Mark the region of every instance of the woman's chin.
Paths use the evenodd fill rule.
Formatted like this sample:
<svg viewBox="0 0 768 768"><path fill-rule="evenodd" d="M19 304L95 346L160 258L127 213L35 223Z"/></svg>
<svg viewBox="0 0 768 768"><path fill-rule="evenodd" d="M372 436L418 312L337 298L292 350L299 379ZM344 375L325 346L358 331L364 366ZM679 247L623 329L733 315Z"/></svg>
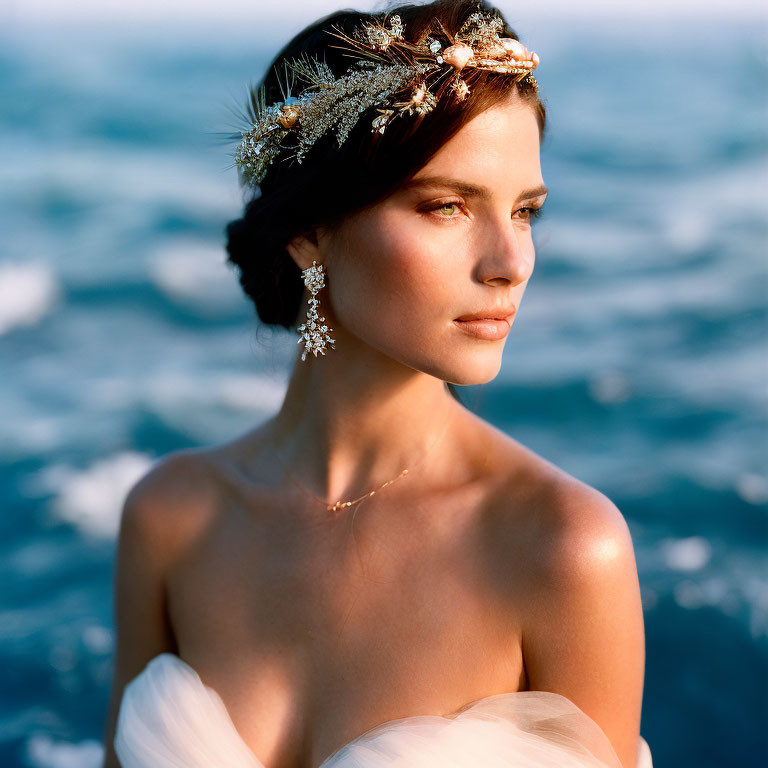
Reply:
<svg viewBox="0 0 768 768"><path fill-rule="evenodd" d="M488 352L474 356L466 356L459 365L453 366L447 371L444 380L460 386L474 386L488 383L496 378L501 368L502 358L500 352Z"/></svg>

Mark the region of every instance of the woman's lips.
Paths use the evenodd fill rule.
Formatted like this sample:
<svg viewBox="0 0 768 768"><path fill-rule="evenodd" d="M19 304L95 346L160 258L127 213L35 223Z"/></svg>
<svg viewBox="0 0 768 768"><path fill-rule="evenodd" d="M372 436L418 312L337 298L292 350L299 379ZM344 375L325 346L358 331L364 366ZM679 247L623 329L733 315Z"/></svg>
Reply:
<svg viewBox="0 0 768 768"><path fill-rule="evenodd" d="M509 320L485 319L476 319L474 320L454 320L454 323L463 331L478 338L490 340L504 339L511 328Z"/></svg>

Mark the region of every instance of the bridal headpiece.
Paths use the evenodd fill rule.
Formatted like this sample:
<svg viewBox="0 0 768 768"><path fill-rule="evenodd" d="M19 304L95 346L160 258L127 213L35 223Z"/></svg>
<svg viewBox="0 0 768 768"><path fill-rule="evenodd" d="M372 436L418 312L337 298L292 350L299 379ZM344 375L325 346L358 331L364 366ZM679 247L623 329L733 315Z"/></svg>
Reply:
<svg viewBox="0 0 768 768"><path fill-rule="evenodd" d="M258 185L264 177L270 165L283 154L285 159L295 158L300 164L317 139L334 129L338 144L342 145L364 111L376 105L378 114L371 122L371 132L382 134L395 117L409 114L424 115L431 111L446 92L463 102L471 91L464 74L473 69L483 69L512 75L522 84L538 88L532 72L539 64L539 57L513 38L499 36L505 21L495 13L479 10L470 15L453 38L437 19L413 44L403 38L404 26L399 15L392 15L385 21L365 22L349 36L336 27L332 34L347 45L333 46L350 52L357 59L344 75L337 78L326 63L305 55L284 64L304 86L298 94L291 94L292 83L287 85L287 92L281 87L283 101L266 106L264 85L252 88L245 116L252 127L242 133L234 158L244 184ZM296 138L296 151L291 155L286 155L283 140L292 133Z"/></svg>

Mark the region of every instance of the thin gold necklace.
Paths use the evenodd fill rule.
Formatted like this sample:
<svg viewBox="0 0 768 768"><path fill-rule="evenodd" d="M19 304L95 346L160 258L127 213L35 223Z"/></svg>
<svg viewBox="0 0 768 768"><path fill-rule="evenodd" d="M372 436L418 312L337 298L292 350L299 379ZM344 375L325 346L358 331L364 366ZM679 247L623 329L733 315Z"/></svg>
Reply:
<svg viewBox="0 0 768 768"><path fill-rule="evenodd" d="M295 480L289 470L276 452L274 454L283 468L289 480L304 493L309 495L324 504L327 512L336 512L340 510L348 508L374 495L378 491L395 482L409 473L409 469L403 469L395 478L391 479L365 494L355 499L346 501L337 501L333 504L328 504L327 500L319 496L308 490ZM451 419L446 424L440 435L416 463L411 467L415 467L422 463L426 457L443 437L453 419Z"/></svg>

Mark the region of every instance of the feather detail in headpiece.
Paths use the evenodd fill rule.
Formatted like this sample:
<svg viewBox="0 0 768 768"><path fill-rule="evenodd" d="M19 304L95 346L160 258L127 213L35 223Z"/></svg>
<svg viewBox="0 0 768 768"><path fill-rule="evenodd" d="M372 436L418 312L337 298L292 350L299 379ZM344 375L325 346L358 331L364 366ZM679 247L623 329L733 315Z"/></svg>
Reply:
<svg viewBox="0 0 768 768"><path fill-rule="evenodd" d="M469 16L453 39L438 21L427 28L413 44L404 38L404 26L399 15L392 15L385 23L379 19L364 23L348 35L335 26L330 33L345 44L332 47L347 51L354 62L343 75L336 77L328 65L308 56L286 61L286 91L281 87L283 101L266 106L265 87L250 88L247 112L248 128L240 133L235 159L245 184L259 184L270 166L281 154L300 163L320 137L333 130L340 147L364 112L376 106L378 114L371 120L371 132L382 134L393 119L404 114L422 116L432 111L447 91L460 102L465 100L471 91L462 74L471 69L484 69L515 76L518 82L538 87L531 73L539 65L539 57L514 39L498 37L505 24L497 14L478 11ZM296 147L294 154L287 154L283 141L289 133L295 135ZM304 84L297 98L290 93L296 80ZM292 82L288 84L288 69Z"/></svg>

